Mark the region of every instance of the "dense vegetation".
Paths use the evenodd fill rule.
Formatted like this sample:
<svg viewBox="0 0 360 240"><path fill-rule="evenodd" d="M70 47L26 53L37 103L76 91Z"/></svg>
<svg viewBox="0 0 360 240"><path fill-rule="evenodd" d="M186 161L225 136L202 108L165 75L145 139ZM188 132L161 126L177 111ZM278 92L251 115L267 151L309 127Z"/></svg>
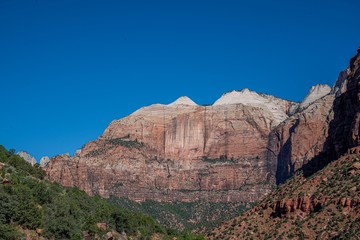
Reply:
<svg viewBox="0 0 360 240"><path fill-rule="evenodd" d="M217 226L222 222L232 218L238 215L251 207L254 203L247 204L239 202L235 203L209 202L204 201L186 202L158 202L151 200L147 200L141 203L134 202L125 198L120 198L112 197L108 200L133 211L143 213L149 215L155 219L161 224L167 227L182 230L192 230L203 231L205 232Z"/></svg>
<svg viewBox="0 0 360 240"><path fill-rule="evenodd" d="M66 188L54 183L44 180L45 172L38 166L33 167L11 151L7 151L4 147L0 145L0 239L20 239L21 235L25 235L30 239L38 239L39 237L43 239L84 239L85 235L90 239L102 239L105 234L109 233L115 238L117 233L134 237L131 239L149 239L155 235L160 239L203 239L191 233L178 234L173 230L167 229L161 226L150 217L139 213L133 213L115 204L111 204L97 196L93 197L89 197L86 193L77 188Z"/></svg>

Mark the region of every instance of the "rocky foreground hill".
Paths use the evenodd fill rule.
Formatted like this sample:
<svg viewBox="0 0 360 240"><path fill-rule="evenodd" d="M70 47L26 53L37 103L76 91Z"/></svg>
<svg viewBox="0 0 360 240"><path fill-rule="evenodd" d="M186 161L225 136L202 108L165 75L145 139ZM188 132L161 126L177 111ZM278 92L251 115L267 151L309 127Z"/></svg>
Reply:
<svg viewBox="0 0 360 240"><path fill-rule="evenodd" d="M337 82L334 88L341 89L336 94L331 112L333 117L327 127L327 132L324 147L324 151L318 154L304 165L294 176L266 197L252 209L231 220L224 223L207 236L211 239L347 239L360 239L360 125L360 48L357 55L351 59L350 67L340 75L343 83Z"/></svg>
<svg viewBox="0 0 360 240"><path fill-rule="evenodd" d="M182 97L169 105L157 104L142 108L127 117L113 121L99 138L86 144L74 156L62 155L53 157L46 168L48 178L65 186L77 186L91 194L97 194L106 198L111 196L126 197L136 201L143 201L147 199L159 201L180 201L187 202L201 200L213 202L255 202L270 193L272 187L277 183L281 183L315 156L324 151L329 125L333 117L333 102L335 94L342 90L347 75L342 74L338 81L335 90L325 85L314 86L301 104L258 93L246 89L226 93L211 106L199 106L187 97Z"/></svg>

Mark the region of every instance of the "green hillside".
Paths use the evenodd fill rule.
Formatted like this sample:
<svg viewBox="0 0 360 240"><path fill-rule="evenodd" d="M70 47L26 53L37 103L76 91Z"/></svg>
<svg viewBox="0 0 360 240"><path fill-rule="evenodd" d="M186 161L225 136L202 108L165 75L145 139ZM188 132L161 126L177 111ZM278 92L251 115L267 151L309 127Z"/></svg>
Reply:
<svg viewBox="0 0 360 240"><path fill-rule="evenodd" d="M45 172L38 166L33 167L12 151L8 151L0 144L0 239L19 239L25 236L29 239L85 239L105 239L116 239L121 235L126 235L130 239L204 239L189 232L180 234L173 230L162 227L150 217L139 213L133 213L115 204L110 203L97 196L91 197L77 188L67 188L44 180Z"/></svg>

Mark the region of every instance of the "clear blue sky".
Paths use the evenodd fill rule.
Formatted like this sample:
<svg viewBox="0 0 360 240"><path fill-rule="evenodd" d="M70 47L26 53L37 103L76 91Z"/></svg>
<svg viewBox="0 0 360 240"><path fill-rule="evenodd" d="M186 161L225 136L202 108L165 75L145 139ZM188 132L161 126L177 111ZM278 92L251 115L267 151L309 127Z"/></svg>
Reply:
<svg viewBox="0 0 360 240"><path fill-rule="evenodd" d="M333 84L339 72L346 67L360 44L360 0L331 1L327 0L277 1L254 0L242 1L195 1L172 1L44 0L0 0L0 98L2 109L0 117L0 144L18 150L26 150L38 159L43 155L51 156L62 153L73 152L87 142L98 137L112 120L126 116L142 106L154 103L168 103L185 94L199 104L212 103L226 91L245 88L297 101L303 98L311 86L320 83Z"/></svg>

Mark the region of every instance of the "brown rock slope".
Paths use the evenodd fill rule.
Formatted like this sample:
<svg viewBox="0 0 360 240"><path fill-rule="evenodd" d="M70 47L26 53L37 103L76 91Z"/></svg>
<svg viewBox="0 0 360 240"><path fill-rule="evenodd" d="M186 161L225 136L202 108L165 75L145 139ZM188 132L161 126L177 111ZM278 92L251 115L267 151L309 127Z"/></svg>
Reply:
<svg viewBox="0 0 360 240"><path fill-rule="evenodd" d="M323 144L323 151L305 164L294 176L266 197L255 207L238 217L225 223L209 235L209 239L360 239L359 231L360 227L360 148L359 143L360 87L360 48L357 55L351 61L347 78L342 79L345 83L340 92L335 93L336 97L333 108L333 118L330 122L327 139ZM337 86L343 85L337 82Z"/></svg>

